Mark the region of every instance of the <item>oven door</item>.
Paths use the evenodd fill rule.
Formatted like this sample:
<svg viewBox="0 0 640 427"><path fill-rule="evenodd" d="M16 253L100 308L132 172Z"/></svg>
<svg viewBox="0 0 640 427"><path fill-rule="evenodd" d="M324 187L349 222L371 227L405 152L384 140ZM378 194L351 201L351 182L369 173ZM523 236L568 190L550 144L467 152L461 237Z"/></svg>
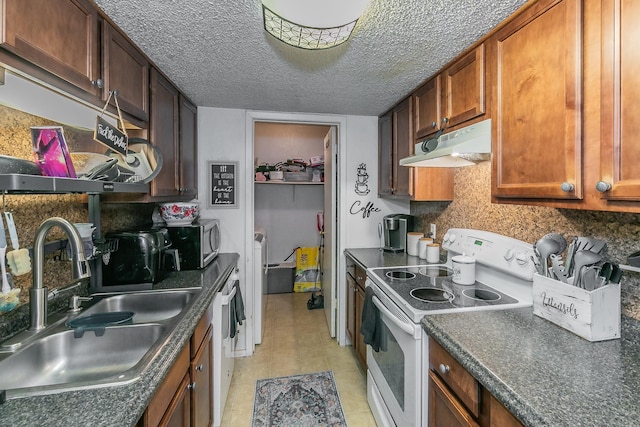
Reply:
<svg viewBox="0 0 640 427"><path fill-rule="evenodd" d="M416 426L421 426L421 373L423 365L421 337L421 327L415 324L371 281L367 279L367 286L372 286L375 293L373 301L380 312L383 329L383 342L379 352L373 351L371 346L367 346L367 354L368 376L373 381L368 381L368 386L369 403L379 425ZM390 413L392 420L387 419ZM371 398L372 394L378 398Z"/></svg>

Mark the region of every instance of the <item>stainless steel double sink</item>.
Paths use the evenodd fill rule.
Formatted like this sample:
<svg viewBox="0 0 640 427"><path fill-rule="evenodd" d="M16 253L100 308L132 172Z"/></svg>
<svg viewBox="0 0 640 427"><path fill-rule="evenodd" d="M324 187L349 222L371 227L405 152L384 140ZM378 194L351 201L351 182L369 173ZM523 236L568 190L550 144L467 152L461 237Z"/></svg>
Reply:
<svg viewBox="0 0 640 427"><path fill-rule="evenodd" d="M28 343L7 354L0 353L0 389L6 389L8 398L55 393L65 391L119 385L136 381L144 370L157 356L178 323L202 290L191 288L187 289L99 295L94 296L95 303L78 314L64 316L49 326ZM104 327L99 332L88 330L80 335L66 324L70 320L101 313L123 312L134 312L131 324Z"/></svg>

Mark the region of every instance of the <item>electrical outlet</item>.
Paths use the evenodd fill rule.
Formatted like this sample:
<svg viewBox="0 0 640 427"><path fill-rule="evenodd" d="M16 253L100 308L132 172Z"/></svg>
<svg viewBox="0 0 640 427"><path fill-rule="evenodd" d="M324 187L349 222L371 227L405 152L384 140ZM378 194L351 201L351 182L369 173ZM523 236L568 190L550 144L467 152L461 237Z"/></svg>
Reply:
<svg viewBox="0 0 640 427"><path fill-rule="evenodd" d="M436 238L436 224L432 224L434 223L430 224L430 234L431 238L435 240Z"/></svg>

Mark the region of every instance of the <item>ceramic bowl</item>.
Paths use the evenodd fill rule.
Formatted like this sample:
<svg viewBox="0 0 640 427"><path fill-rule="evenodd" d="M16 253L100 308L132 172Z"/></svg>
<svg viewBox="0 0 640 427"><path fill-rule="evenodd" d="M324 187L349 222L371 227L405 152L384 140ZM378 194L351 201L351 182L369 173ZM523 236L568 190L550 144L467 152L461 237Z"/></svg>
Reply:
<svg viewBox="0 0 640 427"><path fill-rule="evenodd" d="M187 225L192 223L199 215L199 204L191 202L174 202L170 203L163 203L159 205L162 219L169 225Z"/></svg>

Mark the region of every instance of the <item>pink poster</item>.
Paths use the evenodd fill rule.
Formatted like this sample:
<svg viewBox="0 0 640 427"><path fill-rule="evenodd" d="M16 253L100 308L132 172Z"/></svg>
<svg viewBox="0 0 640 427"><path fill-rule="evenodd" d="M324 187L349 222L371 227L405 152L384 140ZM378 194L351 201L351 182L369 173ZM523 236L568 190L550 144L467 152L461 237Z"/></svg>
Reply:
<svg viewBox="0 0 640 427"><path fill-rule="evenodd" d="M58 126L50 126L46 127L31 127L32 138L35 163L39 165L43 176L76 178L76 174L63 133L63 128Z"/></svg>

